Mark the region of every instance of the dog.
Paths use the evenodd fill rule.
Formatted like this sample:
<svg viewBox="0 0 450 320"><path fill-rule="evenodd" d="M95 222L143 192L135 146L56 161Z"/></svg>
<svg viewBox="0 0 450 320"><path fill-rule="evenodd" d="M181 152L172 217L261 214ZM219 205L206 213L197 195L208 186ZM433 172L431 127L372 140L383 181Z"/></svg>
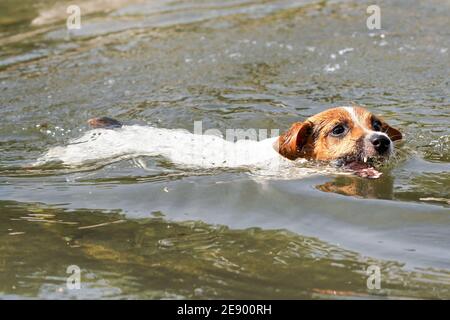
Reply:
<svg viewBox="0 0 450 320"><path fill-rule="evenodd" d="M272 148L280 155L286 159L293 161L300 159L329 162L354 172L359 176L371 178L377 178L382 175L374 168L374 164L388 160L394 153L394 142L402 139L402 133L388 124L382 119L360 106L352 106L350 107L338 107L326 110L310 117L302 122L296 122L285 132L273 139ZM93 128L120 128L123 123L111 118L103 117L88 120L88 124ZM264 144L264 148L270 147L268 144Z"/></svg>
<svg viewBox="0 0 450 320"><path fill-rule="evenodd" d="M359 175L376 178L382 175L369 164L386 161L394 154L394 142L403 139L400 131L387 124L384 120L360 106L334 108L324 111L309 118L305 121L294 123L289 130L280 136L276 143L276 147L279 153L290 160L301 158L309 160L330 161L356 171Z"/></svg>

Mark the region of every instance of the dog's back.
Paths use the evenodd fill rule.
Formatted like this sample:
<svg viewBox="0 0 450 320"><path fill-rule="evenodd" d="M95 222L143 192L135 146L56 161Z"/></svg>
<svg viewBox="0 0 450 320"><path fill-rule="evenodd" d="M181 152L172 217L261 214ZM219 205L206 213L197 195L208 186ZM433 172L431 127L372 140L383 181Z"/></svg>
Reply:
<svg viewBox="0 0 450 320"><path fill-rule="evenodd" d="M191 167L214 168L231 168L252 166L253 167L270 167L276 165L278 161L283 160L273 147L276 138L270 138L262 141L242 140L235 142L225 140L218 136L193 134L185 130L164 129L137 125L133 125L112 129L98 128L88 131L81 137L70 142L67 146L51 148L38 162L46 162L53 161L62 162L68 166L80 166L96 162L111 162L120 159L141 156L162 156L178 165Z"/></svg>

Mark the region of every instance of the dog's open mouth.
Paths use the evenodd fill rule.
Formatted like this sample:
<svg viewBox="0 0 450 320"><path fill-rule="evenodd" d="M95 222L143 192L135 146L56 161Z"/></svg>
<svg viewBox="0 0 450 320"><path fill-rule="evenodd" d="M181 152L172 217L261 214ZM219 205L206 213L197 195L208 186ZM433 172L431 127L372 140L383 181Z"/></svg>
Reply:
<svg viewBox="0 0 450 320"><path fill-rule="evenodd" d="M361 177L375 179L381 177L382 173L376 169L374 166L377 159L365 157L361 159L359 158L343 159L341 163L344 170L352 171L355 174Z"/></svg>

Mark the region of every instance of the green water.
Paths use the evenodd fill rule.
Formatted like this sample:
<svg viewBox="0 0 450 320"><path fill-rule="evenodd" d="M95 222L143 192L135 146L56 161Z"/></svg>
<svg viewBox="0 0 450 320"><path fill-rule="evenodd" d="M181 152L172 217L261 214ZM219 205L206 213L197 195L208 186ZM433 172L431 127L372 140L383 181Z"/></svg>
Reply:
<svg viewBox="0 0 450 320"><path fill-rule="evenodd" d="M80 0L82 29L67 31L65 25L67 1L4 1L0 2L0 195L0 298L77 298L176 298L450 298L450 144L450 56L449 2L443 1L381 1L382 30L368 31L366 24L368 2L344 1L118 1ZM364 105L404 132L405 140L398 145L397 159L383 170L382 179L370 180L349 176L323 175L291 180L259 180L242 170L186 170L160 158L141 157L105 165L72 169L50 165L31 171L28 166L53 146L66 144L87 130L86 119L106 115L131 123L192 130L194 121L202 120L204 129L251 128L286 129L290 124L332 106L347 104L353 101ZM81 269L81 290L70 290L66 287L67 267L74 264ZM366 269L373 264L381 270L381 289L368 289Z"/></svg>

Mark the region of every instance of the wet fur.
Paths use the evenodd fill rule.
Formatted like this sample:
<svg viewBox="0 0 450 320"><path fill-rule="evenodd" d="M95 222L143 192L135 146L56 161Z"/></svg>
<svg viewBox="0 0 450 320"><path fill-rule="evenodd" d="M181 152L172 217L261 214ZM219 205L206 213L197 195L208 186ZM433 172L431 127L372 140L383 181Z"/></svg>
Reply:
<svg viewBox="0 0 450 320"><path fill-rule="evenodd" d="M326 110L307 119L303 122L295 122L286 132L279 136L274 145L275 150L284 157L291 160L295 160L299 158L310 160L331 161L340 159L347 162L350 159L360 161L367 157L374 158L379 157L371 144L367 142L368 136L376 132L372 126L373 119L377 119L381 124L381 129L377 134L384 134L389 137L391 141L401 140L402 135L398 130L388 125L385 121L359 106L352 107L340 107ZM94 128L117 128L122 126L122 123L114 119L106 117L101 117L88 120L89 125ZM341 137L334 137L329 134L337 124L344 124L347 128L347 134Z"/></svg>
<svg viewBox="0 0 450 320"><path fill-rule="evenodd" d="M361 159L365 156L372 157L376 156L375 152L368 147L364 140L369 132L375 132L372 127L372 121L374 118L380 121L381 125L381 133L385 133L392 141L400 140L403 136L398 130L390 126L382 119L374 115L362 107L352 107L357 121L353 119L351 114L344 107L340 107L327 110L313 116L302 122L294 123L291 128L280 136L275 146L279 153L290 160L294 160L298 158L304 158L310 160L332 161L333 160L350 158ZM333 137L329 135L331 131L337 124L345 124L348 128L348 133L342 137Z"/></svg>

